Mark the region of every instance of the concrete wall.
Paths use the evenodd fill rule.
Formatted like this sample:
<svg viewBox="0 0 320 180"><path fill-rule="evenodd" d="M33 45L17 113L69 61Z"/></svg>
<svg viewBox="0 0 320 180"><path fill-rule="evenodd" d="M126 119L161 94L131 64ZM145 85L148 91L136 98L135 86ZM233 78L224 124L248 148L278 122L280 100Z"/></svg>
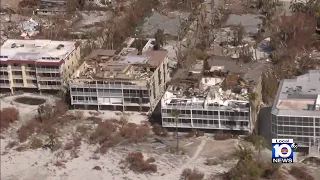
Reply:
<svg viewBox="0 0 320 180"><path fill-rule="evenodd" d="M252 130L256 129L254 130L258 131L258 124L257 118L258 120L258 114L260 110L260 105L262 101L262 79L260 76L260 79L256 86L254 87L253 92L256 93L257 97L256 98L252 103L254 107L251 107L251 130Z"/></svg>
<svg viewBox="0 0 320 180"><path fill-rule="evenodd" d="M156 107L165 91L166 91L166 85L170 80L170 75L168 69L168 57L166 57L159 67L154 71L154 73L150 79L149 86L151 110L153 111L155 107ZM160 75L160 80L159 78Z"/></svg>
<svg viewBox="0 0 320 180"><path fill-rule="evenodd" d="M75 50L70 53L69 55L65 60L64 64L61 65L61 69L62 79L63 83L66 83L69 78L75 73L79 66L80 54L80 46L78 46Z"/></svg>

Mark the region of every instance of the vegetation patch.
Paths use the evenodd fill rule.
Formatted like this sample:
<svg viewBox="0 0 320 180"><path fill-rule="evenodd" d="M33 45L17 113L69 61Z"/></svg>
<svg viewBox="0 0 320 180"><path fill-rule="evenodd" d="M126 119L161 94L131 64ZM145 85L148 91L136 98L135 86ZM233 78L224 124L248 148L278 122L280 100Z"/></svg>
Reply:
<svg viewBox="0 0 320 180"><path fill-rule="evenodd" d="M0 110L0 128L1 132L9 127L11 123L18 120L19 118L19 112L16 108L10 107L8 108L4 108Z"/></svg>
<svg viewBox="0 0 320 180"><path fill-rule="evenodd" d="M181 175L181 178L179 179L188 180L203 180L204 176L204 173L199 171L200 170L194 169L193 170L188 168L186 169L184 169Z"/></svg>
<svg viewBox="0 0 320 180"><path fill-rule="evenodd" d="M299 166L301 167L296 166L292 166L289 171L290 175L291 175L297 179L298 180L315 180L315 178L314 178L310 175L305 167Z"/></svg>
<svg viewBox="0 0 320 180"><path fill-rule="evenodd" d="M94 131L90 136L88 141L92 144L99 144L100 146L98 150L97 151L101 153L106 153L109 148L114 147L114 146L119 144L138 143L146 141L151 135L151 131L150 127L146 124L139 125L132 123L128 123L124 120L120 121L113 119L115 120L106 120L98 124L98 125Z"/></svg>
<svg viewBox="0 0 320 180"><path fill-rule="evenodd" d="M125 164L125 167L127 167L131 170L135 172L141 173L148 172L157 172L157 165L152 163L156 162L154 158L150 158L146 160L144 160L143 154L140 152L132 152L128 154L125 160L120 162Z"/></svg>

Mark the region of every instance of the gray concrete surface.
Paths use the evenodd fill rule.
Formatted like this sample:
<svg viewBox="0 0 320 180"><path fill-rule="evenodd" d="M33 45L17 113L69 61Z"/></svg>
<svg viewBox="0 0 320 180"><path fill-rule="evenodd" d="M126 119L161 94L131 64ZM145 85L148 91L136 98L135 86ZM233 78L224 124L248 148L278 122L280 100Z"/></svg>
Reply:
<svg viewBox="0 0 320 180"><path fill-rule="evenodd" d="M241 24L245 29L247 33L253 33L251 34L257 33L258 29L258 25L261 24L262 24L262 20L259 18L260 16L252 14L246 14L242 15L230 14L229 18L227 20L224 25L227 26L233 25L237 25Z"/></svg>
<svg viewBox="0 0 320 180"><path fill-rule="evenodd" d="M180 20L183 20L188 18L191 13L187 12L183 12L179 14L176 14L171 17L161 14L157 12L155 12L150 16L152 17L147 18L146 21L143 26L143 31L146 36L150 36L150 37L154 36L154 35L158 29L160 29L164 30L164 33L173 36L178 36L179 30L181 25Z"/></svg>

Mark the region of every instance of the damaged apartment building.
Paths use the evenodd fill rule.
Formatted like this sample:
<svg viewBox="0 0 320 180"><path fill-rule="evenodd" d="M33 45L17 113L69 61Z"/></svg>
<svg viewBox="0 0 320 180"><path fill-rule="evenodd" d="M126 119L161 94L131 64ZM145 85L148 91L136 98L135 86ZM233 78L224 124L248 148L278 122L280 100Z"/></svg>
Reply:
<svg viewBox="0 0 320 180"><path fill-rule="evenodd" d="M67 79L75 72L80 56L80 43L71 41L32 40L23 40L9 39L1 46L0 55L0 85L1 91L9 91L12 93L15 91L31 91L60 90L62 89L62 85L67 83Z"/></svg>
<svg viewBox="0 0 320 180"><path fill-rule="evenodd" d="M142 39L129 38L124 42L125 46L118 55L114 50L94 50L86 59L75 74L73 79L69 82L71 102L74 108L87 109L108 110L131 111L153 111L157 105L166 89L166 85L169 80L168 59L166 50L153 50L155 43L155 39L150 39L146 40Z"/></svg>
<svg viewBox="0 0 320 180"><path fill-rule="evenodd" d="M258 91L261 90L261 76L265 65L257 62L242 63L236 60L227 57L219 56L213 56L205 62L201 61L195 67L189 71L187 77L179 79L177 82L172 81L161 100L162 126L170 128L191 128L209 130L232 130L245 133L252 132L254 126L252 121L250 104L249 99L249 94L250 90Z"/></svg>

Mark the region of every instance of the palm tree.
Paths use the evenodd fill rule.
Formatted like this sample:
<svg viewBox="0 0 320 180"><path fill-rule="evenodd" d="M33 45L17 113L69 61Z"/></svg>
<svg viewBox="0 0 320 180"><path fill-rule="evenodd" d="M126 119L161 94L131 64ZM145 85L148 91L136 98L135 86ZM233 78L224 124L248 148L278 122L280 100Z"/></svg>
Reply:
<svg viewBox="0 0 320 180"><path fill-rule="evenodd" d="M254 135L252 141L253 139L253 144L256 150L258 150L258 166L260 166L260 161L261 151L265 149L267 145L266 141L264 137L257 135L259 136Z"/></svg>
<svg viewBox="0 0 320 180"><path fill-rule="evenodd" d="M249 148L244 146L238 145L238 147L233 155L239 159L239 161L247 161L245 160L251 161L253 158L253 151Z"/></svg>
<svg viewBox="0 0 320 180"><path fill-rule="evenodd" d="M172 115L175 119L176 129L176 142L177 140L176 144L177 142L176 147L176 153L179 154L179 141L178 130L178 126L179 114L180 114L179 110L175 109L172 111Z"/></svg>

